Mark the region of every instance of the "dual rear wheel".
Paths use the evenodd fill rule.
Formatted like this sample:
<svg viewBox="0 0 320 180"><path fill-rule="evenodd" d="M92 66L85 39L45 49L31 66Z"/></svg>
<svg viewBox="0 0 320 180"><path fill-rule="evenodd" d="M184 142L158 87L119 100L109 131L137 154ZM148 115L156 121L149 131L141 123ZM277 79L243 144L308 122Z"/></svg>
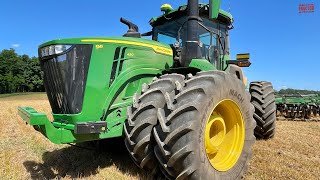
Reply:
<svg viewBox="0 0 320 180"><path fill-rule="evenodd" d="M254 130L256 126L256 122L253 118L254 108L250 101L250 93L245 91L244 84L233 75L219 71L198 72L195 76L189 76L185 77L177 74L171 74L162 76L143 88L141 95L135 97L133 105L128 111L128 119L125 124L125 140L126 146L136 164L144 169L156 171L159 168L168 179L240 179L247 168L248 162L252 155L252 147L255 141Z"/></svg>

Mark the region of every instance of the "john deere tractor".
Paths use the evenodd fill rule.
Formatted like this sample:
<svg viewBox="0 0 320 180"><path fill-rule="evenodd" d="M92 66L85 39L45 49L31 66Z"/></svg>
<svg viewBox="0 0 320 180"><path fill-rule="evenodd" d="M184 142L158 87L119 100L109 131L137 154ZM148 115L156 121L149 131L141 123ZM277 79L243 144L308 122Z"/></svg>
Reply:
<svg viewBox="0 0 320 180"><path fill-rule="evenodd" d="M129 30L121 37L90 37L53 40L39 46L39 58L44 77L45 88L52 109L53 121L49 121L46 115L38 112L31 107L19 107L19 114L24 120L52 142L57 144L74 143L118 137L124 137L125 144L134 162L140 167L148 171L161 172L169 179L237 179L243 176L252 155L252 147L256 138L271 138L274 134L275 107L273 89L271 83L262 81L250 83L249 91L246 91L247 82L241 67L250 67L249 54L238 54L236 60L230 60L229 32L233 27L233 19L230 14L220 9L220 0L210 0L209 4L199 4L198 0L189 0L187 4L174 9L168 3L161 7L162 15L150 20L152 31L140 34L137 26L129 21L121 18L121 22L128 25ZM143 36L152 36L144 40Z"/></svg>

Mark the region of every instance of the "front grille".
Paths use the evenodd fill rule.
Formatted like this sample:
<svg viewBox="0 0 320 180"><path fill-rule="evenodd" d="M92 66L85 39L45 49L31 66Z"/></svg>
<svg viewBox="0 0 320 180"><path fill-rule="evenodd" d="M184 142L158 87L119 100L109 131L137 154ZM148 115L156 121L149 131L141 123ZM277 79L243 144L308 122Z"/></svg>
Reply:
<svg viewBox="0 0 320 180"><path fill-rule="evenodd" d="M87 76L92 50L92 45L74 45L68 50L63 54L61 54L44 59L40 59L41 68L44 73L44 84L51 107L54 114L76 114L81 112L82 107Z"/></svg>

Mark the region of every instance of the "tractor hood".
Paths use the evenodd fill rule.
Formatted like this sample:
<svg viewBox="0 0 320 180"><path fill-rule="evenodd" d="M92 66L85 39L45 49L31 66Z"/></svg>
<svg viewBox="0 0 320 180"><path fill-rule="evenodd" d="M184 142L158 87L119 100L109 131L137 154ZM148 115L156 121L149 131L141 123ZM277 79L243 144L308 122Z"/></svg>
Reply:
<svg viewBox="0 0 320 180"><path fill-rule="evenodd" d="M171 48L169 45L150 40L145 39L141 38L121 37L84 37L82 38L77 38L59 39L51 41L49 41L40 45L39 48L41 48L52 45L61 44L99 44L103 43L122 44L136 46L147 47L152 49L157 53L169 55L173 56L172 55L173 53Z"/></svg>
<svg viewBox="0 0 320 180"><path fill-rule="evenodd" d="M44 73L44 83L53 114L77 114L81 113L84 96L86 86L86 82L91 56L93 49L98 49L103 47L106 43L148 48L152 49L155 53L172 56L173 52L170 46L153 41L139 38L120 37L118 38L113 37L108 38L106 37L102 38L96 37L92 38L89 37L85 38L60 39L47 42L39 46L39 57L41 68Z"/></svg>

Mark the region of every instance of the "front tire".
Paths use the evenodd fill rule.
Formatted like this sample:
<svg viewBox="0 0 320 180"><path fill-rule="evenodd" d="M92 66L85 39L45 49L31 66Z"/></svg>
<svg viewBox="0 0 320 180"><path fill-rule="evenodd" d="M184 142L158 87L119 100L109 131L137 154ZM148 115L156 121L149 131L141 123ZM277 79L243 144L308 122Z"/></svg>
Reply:
<svg viewBox="0 0 320 180"><path fill-rule="evenodd" d="M155 148L155 154L167 176L170 179L240 179L247 168L250 159L252 155L252 147L255 141L254 130L256 124L253 118L253 113L254 109L250 102L250 94L246 92L243 82L230 74L220 71L199 72L198 74L185 82L185 86L181 89L179 93L168 102L170 108L158 109L158 115L159 123L154 129L154 134L157 144Z"/></svg>

